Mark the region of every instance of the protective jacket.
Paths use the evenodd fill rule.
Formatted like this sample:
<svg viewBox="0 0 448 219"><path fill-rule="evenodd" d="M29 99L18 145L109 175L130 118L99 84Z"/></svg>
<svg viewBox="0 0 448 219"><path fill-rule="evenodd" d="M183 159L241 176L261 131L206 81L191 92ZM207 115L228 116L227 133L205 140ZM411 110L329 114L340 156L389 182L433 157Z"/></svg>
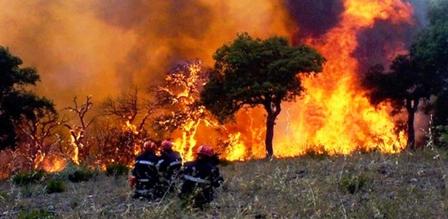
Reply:
<svg viewBox="0 0 448 219"><path fill-rule="evenodd" d="M135 162L135 166L132 171L132 175L135 176L136 180L135 193L134 197L144 197L150 199L155 198L154 192L155 186L159 181L159 173L156 165L159 161L159 159L156 155L154 151L147 151L137 157Z"/></svg>
<svg viewBox="0 0 448 219"><path fill-rule="evenodd" d="M215 158L207 157L206 158L202 158L192 162L187 163L182 173L182 177L183 183L182 185L180 197L187 201L191 206L201 208L206 204L212 201L214 197L214 188L219 187L223 181L223 179L220 174L219 169L217 166L218 161Z"/></svg>
<svg viewBox="0 0 448 219"><path fill-rule="evenodd" d="M181 169L182 165L182 159L179 153L176 152L172 150L168 150L162 152L160 160L158 163L158 167L164 179L169 181L173 180L174 177L176 177Z"/></svg>

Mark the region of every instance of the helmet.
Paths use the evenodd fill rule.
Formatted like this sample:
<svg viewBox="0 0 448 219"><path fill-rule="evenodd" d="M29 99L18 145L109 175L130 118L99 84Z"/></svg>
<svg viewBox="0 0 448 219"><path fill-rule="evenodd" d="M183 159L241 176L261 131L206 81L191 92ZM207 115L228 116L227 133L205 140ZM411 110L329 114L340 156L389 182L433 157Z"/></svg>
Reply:
<svg viewBox="0 0 448 219"><path fill-rule="evenodd" d="M154 142L150 141L146 141L143 145L143 148L146 150L155 150L156 148L156 144Z"/></svg>
<svg viewBox="0 0 448 219"><path fill-rule="evenodd" d="M212 148L210 147L212 146L206 145L202 145L198 148L197 153L199 155L204 155L202 156L212 157L214 154L214 152Z"/></svg>
<svg viewBox="0 0 448 219"><path fill-rule="evenodd" d="M173 142L172 142L168 140L164 140L161 144L161 148L164 150L171 150L173 146Z"/></svg>

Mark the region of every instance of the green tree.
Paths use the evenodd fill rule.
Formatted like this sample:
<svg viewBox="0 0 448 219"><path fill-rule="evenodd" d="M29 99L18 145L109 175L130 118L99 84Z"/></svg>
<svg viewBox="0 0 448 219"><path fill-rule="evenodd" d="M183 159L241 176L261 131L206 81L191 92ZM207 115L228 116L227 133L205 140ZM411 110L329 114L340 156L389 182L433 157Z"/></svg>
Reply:
<svg viewBox="0 0 448 219"><path fill-rule="evenodd" d="M11 54L8 49L0 46L0 149L16 146L16 132L15 125L22 119L37 120L35 110L40 109L47 109L55 112L53 103L49 100L45 98L36 96L35 94L26 89L28 85L35 85L39 80L39 76L35 69L21 67L22 63L21 59Z"/></svg>
<svg viewBox="0 0 448 219"><path fill-rule="evenodd" d="M390 71L385 71L384 67L380 65L375 66L370 69L363 81L364 86L370 90L370 101L376 105L385 101L389 101L392 105L394 109L393 113L399 113L404 108L406 111L408 116L406 124L408 138L407 147L414 149L415 147L415 137L414 122L415 114L421 101L422 100L430 97L430 90L428 84L430 81L426 80L418 70L417 63L415 63L409 55L400 55L395 58L390 67Z"/></svg>
<svg viewBox="0 0 448 219"><path fill-rule="evenodd" d="M201 93L201 101L208 109L222 121L232 118L235 113L241 108L246 106L250 107L263 106L267 113L266 124L266 131L265 144L268 158L271 158L273 154L273 141L275 121L281 110L281 101L292 101L296 97L300 95L304 90L300 80L299 74L314 74L322 71L323 66L325 59L314 49L304 45L290 46L286 39L279 37L273 37L265 40L255 39L247 34L240 34L231 44L225 45L218 49L214 55L215 65L208 82L204 87Z"/></svg>
<svg viewBox="0 0 448 219"><path fill-rule="evenodd" d="M410 52L413 58L418 65L419 70L424 76L426 80L430 80L431 84L430 88L433 95L437 97L437 101L433 103L432 107L435 114L435 124L446 124L448 121L448 111L446 110L448 106L448 47L448 14L446 13L448 10L448 0L438 0L432 2L428 15L430 23L428 27L423 30L412 45Z"/></svg>

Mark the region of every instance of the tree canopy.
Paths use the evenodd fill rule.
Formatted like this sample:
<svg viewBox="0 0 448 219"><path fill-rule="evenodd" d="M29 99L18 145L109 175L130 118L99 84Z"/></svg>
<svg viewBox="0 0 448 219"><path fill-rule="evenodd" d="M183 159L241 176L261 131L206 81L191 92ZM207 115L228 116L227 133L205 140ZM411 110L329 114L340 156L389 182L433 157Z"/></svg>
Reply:
<svg viewBox="0 0 448 219"><path fill-rule="evenodd" d="M432 108L435 115L435 124L445 124L448 120L448 114L447 110L448 104L448 36L448 14L446 13L448 10L448 1L445 0L432 1L428 16L431 24L421 32L411 47L410 54L418 65L418 71L423 74L426 81L430 81L430 88L433 95L437 97L435 102L433 103Z"/></svg>
<svg viewBox="0 0 448 219"><path fill-rule="evenodd" d="M287 40L281 37L272 37L265 40L257 39L253 38L246 33L238 35L232 43L225 45L218 49L214 55L215 64L210 76L209 82L205 86L201 93L201 101L208 109L222 121L232 118L235 113L244 106L254 107L260 105L266 110L267 116L266 148L269 158L273 153L272 149L273 129L275 121L281 110L281 101L290 101L302 93L304 89L300 80L299 74L314 74L322 71L323 66L325 59L314 49L304 45L290 46Z"/></svg>
<svg viewBox="0 0 448 219"><path fill-rule="evenodd" d="M53 103L49 100L45 98L37 96L25 88L29 85L36 85L40 78L35 69L31 68L25 68L21 67L22 63L23 63L21 59L11 54L7 48L0 47L0 149L16 146L16 138L15 123L22 119L36 120L37 115L36 110L46 109L55 112Z"/></svg>
<svg viewBox="0 0 448 219"><path fill-rule="evenodd" d="M370 90L370 99L373 104L378 104L384 101L389 101L392 105L394 109L394 113L399 113L404 107L408 114L407 126L408 142L408 146L412 148L415 146L414 117L415 113L418 109L419 104L421 100L430 96L430 87L431 81L418 71L418 64L408 55L399 55L393 60L389 71L385 71L384 67L380 65L375 66L370 69L363 81L364 86Z"/></svg>
<svg viewBox="0 0 448 219"><path fill-rule="evenodd" d="M412 148L415 146L414 115L418 108L419 104L422 99L428 100L432 97L436 97L436 101L431 105L434 110L435 114L436 123L446 123L448 119L448 115L446 111L448 100L448 16L445 12L448 11L448 1L443 0L439 1L432 1L429 9L428 16L430 22L429 26L424 29L413 42L407 55L403 55L397 56L390 66L390 70L386 71L382 66L376 66L371 69L363 81L364 85L370 90L371 103L377 104L383 101L388 101L392 103L396 113L405 108L408 114L407 126L408 138L408 146Z"/></svg>

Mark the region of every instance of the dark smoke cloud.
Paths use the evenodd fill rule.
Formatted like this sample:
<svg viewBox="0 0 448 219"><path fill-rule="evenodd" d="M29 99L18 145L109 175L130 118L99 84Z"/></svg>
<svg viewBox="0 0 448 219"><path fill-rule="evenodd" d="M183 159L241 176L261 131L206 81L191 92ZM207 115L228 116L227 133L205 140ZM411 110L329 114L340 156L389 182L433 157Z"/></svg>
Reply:
<svg viewBox="0 0 448 219"><path fill-rule="evenodd" d="M358 46L353 55L359 60L359 72L362 74L367 72L368 68L374 65L379 64L387 66L394 57L397 51L400 53L406 53L403 49L408 48L416 32L414 25L407 23L400 23L396 24L383 20L378 20L372 27L361 31L358 35Z"/></svg>
<svg viewBox="0 0 448 219"><path fill-rule="evenodd" d="M343 0L285 0L285 4L286 4L292 17L299 27L298 38L307 37L318 37L326 33L330 29L339 23L340 19L340 16L344 10Z"/></svg>
<svg viewBox="0 0 448 219"><path fill-rule="evenodd" d="M428 22L427 16L428 0L405 0L412 4L414 11L413 21L409 23L404 22L400 23L394 23L391 21L381 20L377 20L373 26L362 31L358 35L358 41L359 45L357 49L354 53L354 56L358 58L360 64L359 71L362 74L366 72L372 65L381 64L387 67L397 54L397 50L401 54L406 53L412 41L418 33Z"/></svg>

